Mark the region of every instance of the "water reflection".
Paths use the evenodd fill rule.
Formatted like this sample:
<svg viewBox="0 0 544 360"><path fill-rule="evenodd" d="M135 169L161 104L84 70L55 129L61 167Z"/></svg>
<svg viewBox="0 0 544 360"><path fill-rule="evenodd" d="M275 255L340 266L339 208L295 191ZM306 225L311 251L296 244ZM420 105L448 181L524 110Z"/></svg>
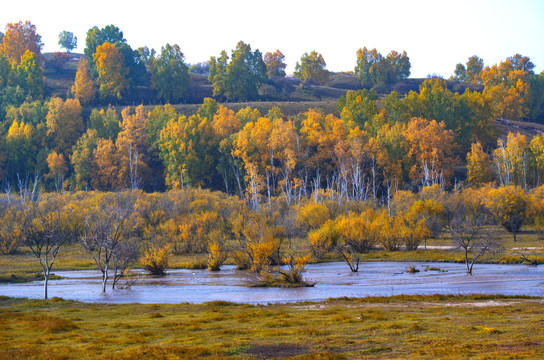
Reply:
<svg viewBox="0 0 544 360"><path fill-rule="evenodd" d="M403 294L491 294L544 296L544 267L534 267L522 265L476 265L473 276L466 275L464 265L445 263L417 263L416 267L421 271L415 274L406 273L407 263L389 262L362 263L358 273L351 273L345 263L327 263L310 265L304 277L308 282L316 282L315 287L299 288L253 288L248 286L252 281L245 272L235 270L234 266L224 266L220 272L209 272L205 270L170 270L165 277L136 276L129 288L102 293L100 275L99 271L60 271L54 272L66 279L49 281L49 295L88 302L125 303L178 303L183 302L198 303L220 300L245 303L262 304L280 302L315 301L339 297L389 296ZM42 282L33 282L24 284L0 284L0 295L42 298ZM440 271L425 271L426 266L438 267Z"/></svg>

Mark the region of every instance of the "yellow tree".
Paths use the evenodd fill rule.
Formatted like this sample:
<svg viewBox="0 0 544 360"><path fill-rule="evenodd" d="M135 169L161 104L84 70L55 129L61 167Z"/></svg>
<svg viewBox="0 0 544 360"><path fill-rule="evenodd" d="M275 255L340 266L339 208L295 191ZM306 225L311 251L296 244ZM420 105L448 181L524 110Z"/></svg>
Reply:
<svg viewBox="0 0 544 360"><path fill-rule="evenodd" d="M81 57L78 66L76 74L75 82L71 90L74 97L78 99L82 104L87 104L94 100L96 93L93 82L91 77L89 68L88 63L85 57Z"/></svg>
<svg viewBox="0 0 544 360"><path fill-rule="evenodd" d="M123 187L124 183L119 184L119 178L118 173L119 173L116 147L112 140L108 139L96 139L96 148L93 152L92 159L92 171L93 175L91 181L93 188L99 190L119 190Z"/></svg>
<svg viewBox="0 0 544 360"><path fill-rule="evenodd" d="M479 186L489 182L493 180L493 174L491 165L491 161L489 155L484 151L480 142L471 144L471 151L467 155L467 179L471 184L475 186Z"/></svg>
<svg viewBox="0 0 544 360"><path fill-rule="evenodd" d="M40 56L42 47L41 36L37 33L36 28L29 20L24 22L20 21L17 23L7 23L5 34L0 43L0 53L7 56L11 63L19 64L23 55L28 51Z"/></svg>
<svg viewBox="0 0 544 360"><path fill-rule="evenodd" d="M119 99L121 99L123 94L129 87L129 77L128 79L129 70L125 65L123 54L119 50L116 45L106 42L97 47L93 59L96 65L99 77L100 89L99 88L100 96L104 99L111 96L115 96Z"/></svg>
<svg viewBox="0 0 544 360"><path fill-rule="evenodd" d="M118 180L119 184L126 182L132 190L140 187L147 179L149 175L147 148L148 148L148 134L146 130L147 114L142 104L133 111L130 107L126 107L122 112L121 131L118 135L115 144L118 154Z"/></svg>
<svg viewBox="0 0 544 360"><path fill-rule="evenodd" d="M58 153L62 153L65 158L69 158L72 150L72 146L76 143L82 133L84 128L83 121L81 114L82 110L80 103L77 99L68 99L65 101L59 98L55 97L49 101L49 110L46 118L47 134L50 138L52 147Z"/></svg>
<svg viewBox="0 0 544 360"><path fill-rule="evenodd" d="M540 134L532 139L529 145L534 163L534 172L536 173L533 180L536 187L540 186L541 182L544 178L544 135Z"/></svg>
<svg viewBox="0 0 544 360"><path fill-rule="evenodd" d="M62 185L62 182L68 171L68 168L63 154L59 154L54 150L52 150L47 157L46 161L49 169L47 176L48 179L53 181L55 186L58 192L60 186Z"/></svg>
<svg viewBox="0 0 544 360"><path fill-rule="evenodd" d="M498 146L493 153L493 160L499 181L500 185L509 185L514 184L526 188L528 171L527 167L528 163L528 144L525 135L519 133L515 134L510 132L507 137L506 143L501 139L498 140Z"/></svg>
<svg viewBox="0 0 544 360"><path fill-rule="evenodd" d="M419 118L412 118L408 124L404 134L409 144L408 155L412 160L410 175L411 180L416 181L421 180L428 184L439 183L449 185L450 178L453 174L453 166L455 162L453 156L453 135L451 131L446 130L444 122L439 123Z"/></svg>
<svg viewBox="0 0 544 360"><path fill-rule="evenodd" d="M276 51L272 53L268 52L265 54L264 59L267 69L269 78L274 77L285 77L286 74L285 71L286 66L285 61L285 56L280 50L276 50Z"/></svg>
<svg viewBox="0 0 544 360"><path fill-rule="evenodd" d="M509 185L489 190L485 196L485 204L498 224L502 226L509 232L513 234L514 243L517 238L517 234L521 229L521 227L529 220L529 198L526 192L520 187L512 185Z"/></svg>
<svg viewBox="0 0 544 360"><path fill-rule="evenodd" d="M19 63L16 68L16 74L18 85L24 90L26 95L35 99L39 99L43 98L44 92L44 85L43 70L39 63L39 60L37 55L29 50L27 50L21 58Z"/></svg>

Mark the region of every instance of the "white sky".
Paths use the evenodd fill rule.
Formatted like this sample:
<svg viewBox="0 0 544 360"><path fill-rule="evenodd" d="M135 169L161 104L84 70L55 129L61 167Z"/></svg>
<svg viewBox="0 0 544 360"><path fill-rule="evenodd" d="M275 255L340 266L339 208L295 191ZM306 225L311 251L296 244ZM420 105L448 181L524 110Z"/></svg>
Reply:
<svg viewBox="0 0 544 360"><path fill-rule="evenodd" d="M189 63L204 62L224 49L230 52L240 39L264 53L280 49L286 57L287 73L292 73L296 63L304 52L315 50L323 54L328 69L332 71L352 71L356 62L356 51L364 46L378 49L384 56L392 50L406 50L412 63L411 77L424 77L429 74L439 74L447 78L452 74L456 63L465 63L469 56L476 55L484 59L485 65L495 64L517 53L530 57L536 67L535 72L542 72L544 64L544 0L401 0L397 1L375 0L370 1L340 0L333 1L313 0L210 0L206 1L128 0L97 0L85 1L63 0L25 0L3 2L0 14L0 27L2 31L7 23L29 20L35 25L45 44L44 52L59 51L58 35L62 30L72 31L78 38L78 52L83 52L87 30L96 25L100 28L111 23L120 28L128 42L134 49L146 45L157 50L166 43L179 44Z"/></svg>

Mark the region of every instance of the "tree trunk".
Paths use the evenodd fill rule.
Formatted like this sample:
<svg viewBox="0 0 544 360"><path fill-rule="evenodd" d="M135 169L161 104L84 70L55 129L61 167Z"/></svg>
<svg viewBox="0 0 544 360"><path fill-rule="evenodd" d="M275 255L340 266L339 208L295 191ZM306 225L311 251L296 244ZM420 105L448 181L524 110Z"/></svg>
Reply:
<svg viewBox="0 0 544 360"><path fill-rule="evenodd" d="M473 265L469 264L468 253L468 248L469 247L465 248L465 262L467 270L467 274L472 275L472 266Z"/></svg>
<svg viewBox="0 0 544 360"><path fill-rule="evenodd" d="M44 299L48 300L48 282L49 274L48 272L44 272Z"/></svg>

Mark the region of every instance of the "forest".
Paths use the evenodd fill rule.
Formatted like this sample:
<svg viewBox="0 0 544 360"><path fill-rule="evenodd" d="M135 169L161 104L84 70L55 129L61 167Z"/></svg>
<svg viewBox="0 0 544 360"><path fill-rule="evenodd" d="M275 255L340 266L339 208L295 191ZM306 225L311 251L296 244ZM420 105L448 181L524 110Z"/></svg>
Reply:
<svg viewBox="0 0 544 360"><path fill-rule="evenodd" d="M59 34L59 45L67 51L42 55L42 42L35 26L29 22L9 23L0 35L0 168L1 188L0 249L3 254L13 254L26 245L40 261L46 281L60 247L78 238L103 273L103 290L112 270L114 282L136 261L153 274L163 274L170 254L208 254L204 266L217 271L226 260L252 272L260 281L299 283L305 265L331 255L344 260L355 273L362 254L379 249L387 251L417 250L422 243L448 233L456 247L464 251L468 274L477 259L502 248L495 235L501 226L515 238L524 225L530 225L539 239L544 241L544 134L510 132L500 125L522 121L543 122L544 74L535 74L531 58L517 54L489 67L476 55L457 65L449 80L434 75L415 83L411 80L408 53L392 51L384 57L375 49L360 48L355 55L354 70L339 76L328 71L323 56L314 50L301 55L293 78L285 76L285 59L280 50L264 54L241 41L231 50L200 64L186 65L180 46L167 44L158 52L146 47L131 49L121 30L113 25L88 29L83 55L71 54L78 41L68 30ZM46 79L66 73L76 58L77 69L63 95ZM317 104L295 112L292 101L303 92ZM354 79L346 89L333 88L330 79ZM320 106L326 93L334 98L332 111ZM266 111L243 103L273 101ZM192 113L178 111L187 102L195 102ZM277 264L287 264L291 270L278 272ZM209 84L194 88L193 79ZM531 256L523 254L522 260L531 261ZM140 104L127 105L140 97Z"/></svg>

